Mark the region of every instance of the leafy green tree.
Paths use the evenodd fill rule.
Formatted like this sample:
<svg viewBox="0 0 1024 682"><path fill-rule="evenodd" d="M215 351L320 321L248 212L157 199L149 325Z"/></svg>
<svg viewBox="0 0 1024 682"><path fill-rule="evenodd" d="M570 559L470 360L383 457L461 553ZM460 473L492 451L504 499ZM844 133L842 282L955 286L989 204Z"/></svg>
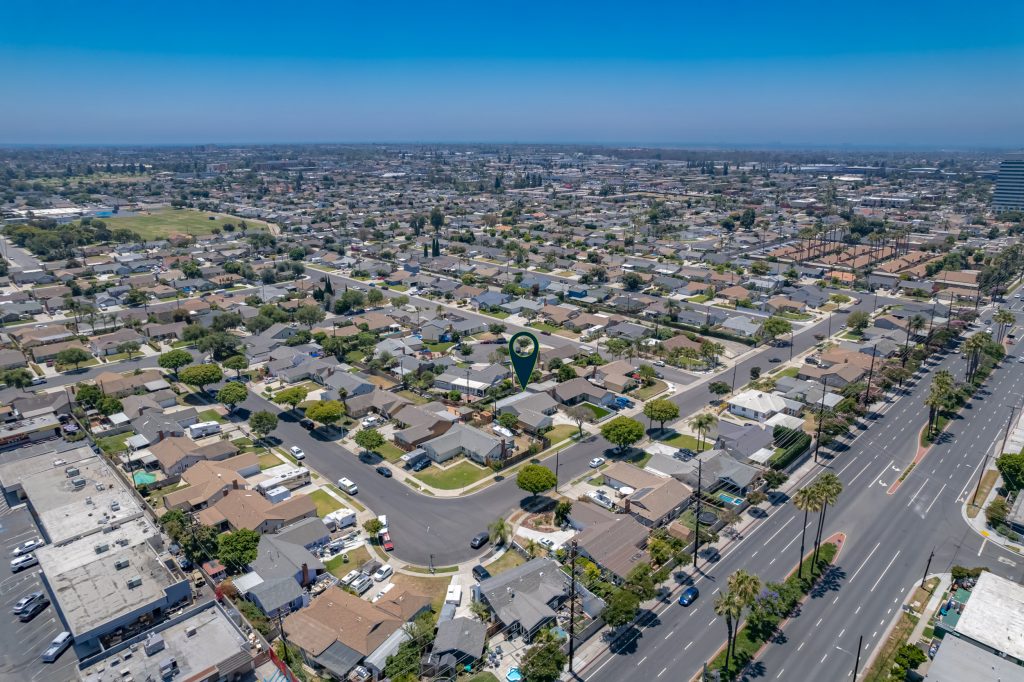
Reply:
<svg viewBox="0 0 1024 682"><path fill-rule="evenodd" d="M563 365L557 368L556 375L558 382L565 382L577 377L577 374L574 368L570 365Z"/></svg>
<svg viewBox="0 0 1024 682"><path fill-rule="evenodd" d="M90 408L95 407L99 400L104 397L103 391L95 384L88 384L78 383L75 388L75 401L80 404Z"/></svg>
<svg viewBox="0 0 1024 682"><path fill-rule="evenodd" d="M430 225L434 228L435 232L439 231L444 224L445 218L443 213L439 207L436 206L431 209L429 216Z"/></svg>
<svg viewBox="0 0 1024 682"><path fill-rule="evenodd" d="M632 568L626 578L625 584L625 588L635 594L641 602L650 599L656 595L656 584L654 578L654 573L650 565L645 563L640 563Z"/></svg>
<svg viewBox="0 0 1024 682"><path fill-rule="evenodd" d="M601 433L604 438L615 445L619 451L641 440L644 436L644 430L641 423L633 419L623 416L619 416L605 423L601 428Z"/></svg>
<svg viewBox="0 0 1024 682"><path fill-rule="evenodd" d="M203 352L210 352L215 360L222 360L236 354L241 340L238 337L226 332L212 332L199 339L196 345L197 349Z"/></svg>
<svg viewBox="0 0 1024 682"><path fill-rule="evenodd" d="M103 396L96 404L96 409L105 416L107 416L121 412L123 408L121 401L114 397L110 396Z"/></svg>
<svg viewBox="0 0 1024 682"><path fill-rule="evenodd" d="M221 364L227 369L236 370L236 376L240 378L241 371L248 368L249 362L247 358L243 355L239 354L228 358Z"/></svg>
<svg viewBox="0 0 1024 682"><path fill-rule="evenodd" d="M556 475L551 470L544 466L539 464L527 464L518 472L516 481L519 488L530 493L535 497L541 493L555 487L557 483Z"/></svg>
<svg viewBox="0 0 1024 682"><path fill-rule="evenodd" d="M88 352L80 348L68 348L57 353L54 357L57 364L65 366L74 364L76 370L80 368L81 363L85 362L93 358Z"/></svg>
<svg viewBox="0 0 1024 682"><path fill-rule="evenodd" d="M991 526L996 527L1005 524L1010 508L1005 499L997 497L990 502L985 511L986 519Z"/></svg>
<svg viewBox="0 0 1024 682"><path fill-rule="evenodd" d="M713 414L709 412L701 412L689 421L690 425L698 434L698 440L697 449L699 453L703 448L704 440L712 427L717 423L717 417Z"/></svg>
<svg viewBox="0 0 1024 682"><path fill-rule="evenodd" d="M778 337L783 336L792 332L792 325L788 320L776 316L772 316L765 321L762 327L762 333L770 342L774 342Z"/></svg>
<svg viewBox="0 0 1024 682"><path fill-rule="evenodd" d="M372 306L379 306L383 302L384 298L384 294L380 290L376 288L372 288L367 294L367 302Z"/></svg>
<svg viewBox="0 0 1024 682"><path fill-rule="evenodd" d="M0 377L2 377L3 383L24 390L31 385L33 377L29 371L23 368L17 368L0 373Z"/></svg>
<svg viewBox="0 0 1024 682"><path fill-rule="evenodd" d="M644 363L637 368L637 372L646 386L652 385L657 377L657 372L651 365Z"/></svg>
<svg viewBox="0 0 1024 682"><path fill-rule="evenodd" d="M531 647L526 652L520 665L523 677L530 682L557 682L560 678L567 661L567 656L562 650L559 641L546 641Z"/></svg>
<svg viewBox="0 0 1024 682"><path fill-rule="evenodd" d="M244 402L248 396L248 390L242 385L235 382L230 382L219 390L216 397L217 401L227 406L232 412L238 404Z"/></svg>
<svg viewBox="0 0 1024 682"><path fill-rule="evenodd" d="M178 378L179 369L194 362L194 358L187 350L181 349L177 349L161 354L158 359L158 363L160 367L172 370Z"/></svg>
<svg viewBox="0 0 1024 682"><path fill-rule="evenodd" d="M326 313L319 305L303 305L296 310L295 315L296 321L306 325L310 329L316 324L325 319Z"/></svg>
<svg viewBox="0 0 1024 682"><path fill-rule="evenodd" d="M496 545L502 545L506 542L511 531L511 527L503 517L498 517L488 527L490 541Z"/></svg>
<svg viewBox="0 0 1024 682"><path fill-rule="evenodd" d="M714 381L709 384L708 388L711 393L717 396L725 395L731 392L731 387L728 383L721 381Z"/></svg>
<svg viewBox="0 0 1024 682"><path fill-rule="evenodd" d="M624 626L634 621L638 614L640 601L636 594L626 589L616 589L607 600L606 607L602 614L604 621L613 628Z"/></svg>
<svg viewBox="0 0 1024 682"><path fill-rule="evenodd" d="M278 427L278 417L274 414L268 411L251 412L248 423L251 431L258 439L263 440L273 431Z"/></svg>
<svg viewBox="0 0 1024 682"><path fill-rule="evenodd" d="M385 441L384 437L375 429L374 428L363 429L357 433L354 440L364 451L372 452L381 447Z"/></svg>
<svg viewBox="0 0 1024 682"><path fill-rule="evenodd" d="M902 644L896 651L893 661L892 678L900 680L905 679L910 671L914 670L927 660L927 656L918 647L911 644Z"/></svg>
<svg viewBox="0 0 1024 682"><path fill-rule="evenodd" d="M179 375L182 382L188 385L196 387L205 393L205 386L219 382L223 379L223 374L219 366L215 364L201 364L187 367L180 371Z"/></svg>
<svg viewBox="0 0 1024 682"><path fill-rule="evenodd" d="M132 289L125 295L125 300L128 305L132 307L140 306L146 304L148 301L147 295L141 289Z"/></svg>
<svg viewBox="0 0 1024 682"><path fill-rule="evenodd" d="M560 526L567 523L572 510L573 503L569 500L564 500L557 503L554 512L554 517L556 524Z"/></svg>
<svg viewBox="0 0 1024 682"><path fill-rule="evenodd" d="M621 280L624 286L627 291L639 291L643 286L644 282L642 277L640 274L633 272L628 272L622 276Z"/></svg>
<svg viewBox="0 0 1024 682"><path fill-rule="evenodd" d="M118 345L117 348L118 353L127 355L129 360L131 360L135 354L139 352L140 348L140 344L135 341L125 341Z"/></svg>
<svg viewBox="0 0 1024 682"><path fill-rule="evenodd" d="M382 522L376 518L372 518L363 523L364 530L372 537L377 535L383 528Z"/></svg>
<svg viewBox="0 0 1024 682"><path fill-rule="evenodd" d="M870 315L865 311L853 311L848 316L846 322L846 327L852 330L860 332L867 328L870 323Z"/></svg>
<svg viewBox="0 0 1024 682"><path fill-rule="evenodd" d="M260 534L254 530L246 529L239 530L222 534L218 539L218 559L227 567L235 571L243 571L251 562L256 559Z"/></svg>
<svg viewBox="0 0 1024 682"><path fill-rule="evenodd" d="M1008 453L1000 456L996 461L996 466L1000 473L1009 492L1015 492L1024 488L1024 453Z"/></svg>
<svg viewBox="0 0 1024 682"><path fill-rule="evenodd" d="M594 414L587 408L580 405L568 407L566 411L567 416L575 422L579 431L579 438L582 439L584 434L583 428L583 424L593 418Z"/></svg>
<svg viewBox="0 0 1024 682"><path fill-rule="evenodd" d="M274 395L273 400L276 404L289 405L291 410L295 410L299 404L306 400L309 390L303 386L295 386L283 390Z"/></svg>
<svg viewBox="0 0 1024 682"><path fill-rule="evenodd" d="M515 429L519 420L517 415L512 413L503 413L498 418L498 423L503 427L510 430Z"/></svg>
<svg viewBox="0 0 1024 682"><path fill-rule="evenodd" d="M345 408L338 400L331 400L325 401L321 400L309 405L306 409L305 413L307 418L315 422L320 423L326 426L331 426L337 423L345 413Z"/></svg>
<svg viewBox="0 0 1024 682"><path fill-rule="evenodd" d="M679 409L677 405L666 399L655 399L647 402L643 409L643 414L651 420L652 428L654 421L658 421L661 425L663 431L665 422L679 418Z"/></svg>

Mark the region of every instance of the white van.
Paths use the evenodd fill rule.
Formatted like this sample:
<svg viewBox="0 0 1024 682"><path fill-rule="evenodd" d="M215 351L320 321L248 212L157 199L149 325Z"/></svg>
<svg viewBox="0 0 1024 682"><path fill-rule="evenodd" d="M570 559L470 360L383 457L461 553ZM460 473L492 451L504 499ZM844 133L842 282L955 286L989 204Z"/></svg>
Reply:
<svg viewBox="0 0 1024 682"><path fill-rule="evenodd" d="M348 494L352 495L358 493L358 486L352 481L346 477L338 478L338 485L341 490Z"/></svg>
<svg viewBox="0 0 1024 682"><path fill-rule="evenodd" d="M373 580L376 582L381 582L385 580L390 577L393 573L393 568L389 564L385 564L373 574Z"/></svg>
<svg viewBox="0 0 1024 682"><path fill-rule="evenodd" d="M348 586L359 596L360 596L367 592L373 584L373 580L368 576L362 574Z"/></svg>
<svg viewBox="0 0 1024 682"><path fill-rule="evenodd" d="M221 424L215 421L206 421L188 426L189 436L194 439L199 438L218 433L221 431Z"/></svg>
<svg viewBox="0 0 1024 682"><path fill-rule="evenodd" d="M377 520L380 522L382 530L388 530L388 521L387 516L382 514L377 517Z"/></svg>

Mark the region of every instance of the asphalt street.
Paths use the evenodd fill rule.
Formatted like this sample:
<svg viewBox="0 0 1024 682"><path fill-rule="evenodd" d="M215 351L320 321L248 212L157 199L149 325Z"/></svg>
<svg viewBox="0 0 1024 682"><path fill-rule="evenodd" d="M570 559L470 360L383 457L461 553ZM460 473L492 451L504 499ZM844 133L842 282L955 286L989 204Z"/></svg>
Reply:
<svg viewBox="0 0 1024 682"><path fill-rule="evenodd" d="M984 456L1002 436L1011 408L1005 400L1024 391L1024 366L1014 359L1004 362L979 395L892 495L888 490L916 455L919 433L928 418L924 400L933 372L946 367L962 378L964 361L954 352L929 369L905 394L884 407L870 427L860 432L849 446L807 476L804 485L826 468L835 471L845 486L837 506L826 515L825 536L840 531L848 535L835 567L773 645L751 666L749 677L790 680L842 680L851 677L858 637L864 635L863 664L880 641L911 585L922 578L930 550L935 550L930 572L948 571L953 564L984 565L1003 576L1022 579L1017 557L972 532L961 517L960 508L973 489ZM780 581L795 567L799 558L802 514L789 504L778 504L741 539L729 546L718 563L708 565L695 579L703 595L693 607L682 607L669 600L645 627L631 631L608 653L594 660L580 675L589 682L640 677L654 680L672 670L672 679L690 679L725 641L725 625L712 611L714 595L729 574L740 568L756 573L765 581Z"/></svg>

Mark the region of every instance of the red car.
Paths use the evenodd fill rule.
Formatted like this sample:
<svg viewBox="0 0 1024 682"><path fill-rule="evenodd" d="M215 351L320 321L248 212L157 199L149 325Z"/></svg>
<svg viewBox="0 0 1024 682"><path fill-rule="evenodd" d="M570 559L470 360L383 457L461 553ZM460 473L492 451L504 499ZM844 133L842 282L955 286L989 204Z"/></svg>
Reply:
<svg viewBox="0 0 1024 682"><path fill-rule="evenodd" d="M386 551L392 551L394 548L393 542L391 541L389 533L386 531L382 531L379 536L379 540Z"/></svg>

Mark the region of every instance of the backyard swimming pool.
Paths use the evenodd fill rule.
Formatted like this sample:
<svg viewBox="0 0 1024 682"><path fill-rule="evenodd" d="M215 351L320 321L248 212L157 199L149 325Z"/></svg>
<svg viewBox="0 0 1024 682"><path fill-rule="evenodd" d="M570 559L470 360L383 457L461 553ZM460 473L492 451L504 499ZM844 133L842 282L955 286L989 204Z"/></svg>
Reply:
<svg viewBox="0 0 1024 682"><path fill-rule="evenodd" d="M724 492L719 492L717 497L724 502L735 506L739 506L743 501L742 499L728 494Z"/></svg>
<svg viewBox="0 0 1024 682"><path fill-rule="evenodd" d="M136 485L149 485L156 481L156 475L148 472L141 471L133 472L133 479Z"/></svg>

